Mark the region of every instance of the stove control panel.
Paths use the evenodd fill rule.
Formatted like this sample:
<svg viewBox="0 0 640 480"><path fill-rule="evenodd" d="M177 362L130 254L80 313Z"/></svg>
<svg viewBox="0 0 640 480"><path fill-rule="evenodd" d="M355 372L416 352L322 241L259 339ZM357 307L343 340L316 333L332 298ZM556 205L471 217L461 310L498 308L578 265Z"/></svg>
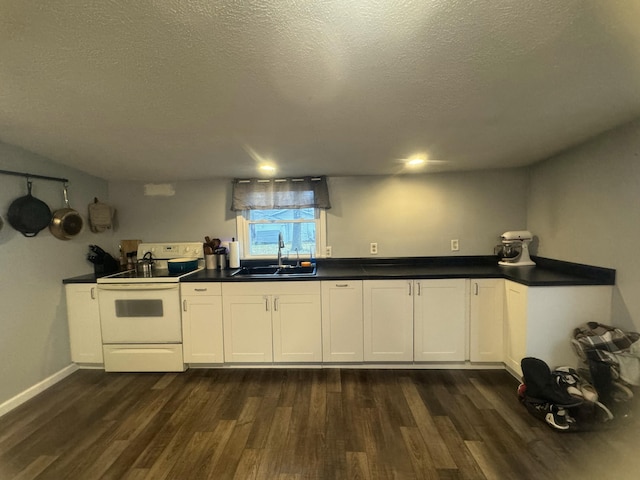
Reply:
<svg viewBox="0 0 640 480"><path fill-rule="evenodd" d="M138 245L137 258L140 259L144 257L144 255L150 252L153 260L166 260L178 258L195 258L200 259L204 258L203 251L203 244L200 242L176 242L172 243L142 243Z"/></svg>

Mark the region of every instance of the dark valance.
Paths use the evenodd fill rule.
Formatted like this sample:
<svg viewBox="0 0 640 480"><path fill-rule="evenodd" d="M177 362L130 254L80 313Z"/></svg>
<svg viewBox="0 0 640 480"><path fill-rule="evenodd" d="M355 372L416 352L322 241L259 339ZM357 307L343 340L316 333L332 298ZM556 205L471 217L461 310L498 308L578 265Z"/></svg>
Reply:
<svg viewBox="0 0 640 480"><path fill-rule="evenodd" d="M261 210L287 208L320 208L327 209L331 208L326 177L310 177L275 179L235 179L233 183L233 190L231 210L237 211L251 209L257 209Z"/></svg>

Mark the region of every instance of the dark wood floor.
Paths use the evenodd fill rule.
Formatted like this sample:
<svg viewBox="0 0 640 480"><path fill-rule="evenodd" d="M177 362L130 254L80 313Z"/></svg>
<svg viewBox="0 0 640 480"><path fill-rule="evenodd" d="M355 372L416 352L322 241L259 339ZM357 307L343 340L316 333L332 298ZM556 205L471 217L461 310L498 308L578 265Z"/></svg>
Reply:
<svg viewBox="0 0 640 480"><path fill-rule="evenodd" d="M640 448L638 415L606 430L560 434L527 413L515 396L517 381L504 371L450 370L260 369L208 369L175 374L118 374L92 370L81 370L0 419L0 479L246 479L415 479L613 479L640 478Z"/></svg>

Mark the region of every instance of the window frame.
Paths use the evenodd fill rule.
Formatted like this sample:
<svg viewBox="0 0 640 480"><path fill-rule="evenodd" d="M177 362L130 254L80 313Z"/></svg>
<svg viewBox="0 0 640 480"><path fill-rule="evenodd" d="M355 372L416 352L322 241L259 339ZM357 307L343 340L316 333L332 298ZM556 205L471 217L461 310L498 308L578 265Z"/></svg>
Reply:
<svg viewBox="0 0 640 480"><path fill-rule="evenodd" d="M276 259L277 255L250 255L249 232L249 218L250 210L248 209L236 212L237 235L241 250L241 260L267 260ZM314 254L314 258L325 258L326 250L326 210L323 208L314 208L314 212L316 236L316 248ZM307 252L300 252L300 259L309 257ZM282 221L284 222L264 222L267 223L294 223L292 222ZM295 253L287 251L289 258ZM294 207L288 210L296 210Z"/></svg>

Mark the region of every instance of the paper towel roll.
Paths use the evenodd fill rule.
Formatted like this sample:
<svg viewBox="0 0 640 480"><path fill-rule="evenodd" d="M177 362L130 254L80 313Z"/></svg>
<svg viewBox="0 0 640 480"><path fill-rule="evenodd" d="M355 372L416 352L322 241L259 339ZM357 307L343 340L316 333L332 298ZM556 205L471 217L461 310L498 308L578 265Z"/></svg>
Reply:
<svg viewBox="0 0 640 480"><path fill-rule="evenodd" d="M237 241L230 241L229 244L229 268L240 268L240 263L239 242Z"/></svg>

